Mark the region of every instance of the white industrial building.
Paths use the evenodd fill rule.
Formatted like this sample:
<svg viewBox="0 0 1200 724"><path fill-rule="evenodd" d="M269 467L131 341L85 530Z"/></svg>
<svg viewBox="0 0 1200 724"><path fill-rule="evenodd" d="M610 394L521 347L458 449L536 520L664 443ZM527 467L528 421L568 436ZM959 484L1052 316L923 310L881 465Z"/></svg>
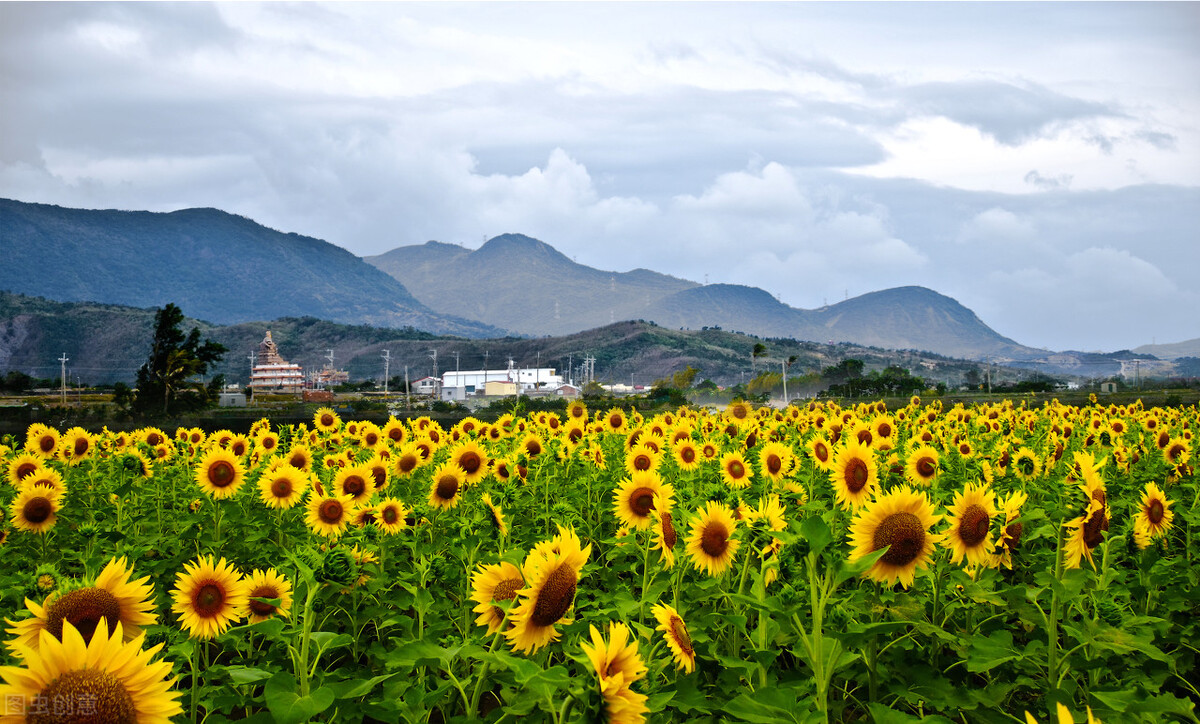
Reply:
<svg viewBox="0 0 1200 724"><path fill-rule="evenodd" d="M515 387L513 394L534 394L556 390L564 383L563 377L557 373L556 368L531 368L515 367L510 358L507 369L450 371L443 373L441 381L441 399L448 401L464 400L469 396L484 394L490 384L494 390L499 387L493 383L509 383Z"/></svg>

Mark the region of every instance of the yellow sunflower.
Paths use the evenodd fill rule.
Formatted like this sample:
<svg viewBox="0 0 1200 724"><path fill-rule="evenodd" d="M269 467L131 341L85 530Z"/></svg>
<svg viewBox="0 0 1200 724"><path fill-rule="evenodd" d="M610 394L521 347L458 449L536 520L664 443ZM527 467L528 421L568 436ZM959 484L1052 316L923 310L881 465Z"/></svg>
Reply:
<svg viewBox="0 0 1200 724"><path fill-rule="evenodd" d="M992 563L996 568L1001 566L1012 570L1012 556L1019 546L1023 531L1023 524L1017 521L1020 516L1021 509L1027 500L1027 494L1018 490L1009 494L1000 505L1005 518L997 552Z"/></svg>
<svg viewBox="0 0 1200 724"><path fill-rule="evenodd" d="M353 518L355 510L351 497L345 496L310 494L306 509L305 521L308 527L318 534L328 538L337 538L345 532Z"/></svg>
<svg viewBox="0 0 1200 724"><path fill-rule="evenodd" d="M340 429L342 423L340 418L336 412L330 408L326 407L321 407L315 411L313 419L313 424L317 431L324 433L331 433Z"/></svg>
<svg viewBox="0 0 1200 724"><path fill-rule="evenodd" d="M383 428L381 433L383 437L392 442L392 444L399 445L403 444L408 436L408 432L403 423L394 417L390 417L388 421Z"/></svg>
<svg viewBox="0 0 1200 724"><path fill-rule="evenodd" d="M291 446L283 458L287 464L297 469L307 472L311 471L313 460L313 455L310 449L306 444L298 443Z"/></svg>
<svg viewBox="0 0 1200 724"><path fill-rule="evenodd" d="M929 529L943 517L933 513L933 508L926 496L907 487L900 487L876 497L858 512L851 527L850 535L852 548L849 557L851 563L881 549L889 550L862 574L873 580L890 585L898 582L906 589L912 585L917 569L927 565L941 536L930 533Z"/></svg>
<svg viewBox="0 0 1200 724"><path fill-rule="evenodd" d="M416 444L409 444L393 457L392 470L395 475L400 478L409 478L416 470L422 466L427 458L421 453Z"/></svg>
<svg viewBox="0 0 1200 724"><path fill-rule="evenodd" d="M133 581L129 580L132 571L124 558L110 560L92 584L67 591L51 593L40 606L29 599L24 600L33 617L16 622L5 620L11 627L7 632L15 637L7 646L16 653L20 646L27 650L38 651L42 632L48 632L55 639L61 641L64 627L69 624L77 630L86 643L90 641L98 625L102 622L115 629L118 624L122 624L126 640L131 640L140 634L142 627L155 624L153 589L148 576Z"/></svg>
<svg viewBox="0 0 1200 724"><path fill-rule="evenodd" d="M625 464L625 470L631 474L638 472L654 472L658 468L662 454L646 444L636 444L626 453Z"/></svg>
<svg viewBox="0 0 1200 724"><path fill-rule="evenodd" d="M696 569L714 577L723 575L730 566L741 542L732 536L738 523L729 509L715 501L708 501L705 507L692 522L690 532L686 542L686 549Z"/></svg>
<svg viewBox="0 0 1200 724"><path fill-rule="evenodd" d="M906 458L905 471L905 479L910 485L914 486L930 487L936 480L939 473L940 457L936 449L928 445L921 445L914 449Z"/></svg>
<svg viewBox="0 0 1200 724"><path fill-rule="evenodd" d="M463 474L463 485L473 485L481 480L487 473L489 469L488 455L480 445L473 440L468 440L451 450L449 460L460 468Z"/></svg>
<svg viewBox="0 0 1200 724"><path fill-rule="evenodd" d="M545 445L542 437L535 432L528 432L519 445L519 450L528 458L532 460L541 454L544 450Z"/></svg>
<svg viewBox="0 0 1200 724"><path fill-rule="evenodd" d="M497 533L500 537L504 537L508 535L508 525L503 514L503 507L493 502L490 493L485 493L480 497L483 503L489 512L489 517Z"/></svg>
<svg viewBox="0 0 1200 724"><path fill-rule="evenodd" d="M9 509L12 520L12 524L15 528L33 533L46 534L57 522L57 513L60 508L59 493L40 486L22 489L11 503Z"/></svg>
<svg viewBox="0 0 1200 724"><path fill-rule="evenodd" d="M1105 532L1109 530L1110 524L1106 504L1093 496L1088 503L1087 508L1083 514L1065 524L1067 535L1064 546L1064 565L1069 569L1080 568L1084 557L1095 568L1092 552L1103 540Z"/></svg>
<svg viewBox="0 0 1200 724"><path fill-rule="evenodd" d="M6 683L0 687L0 699L6 702L4 721L30 721L137 722L141 724L168 724L183 711L178 701L180 694L171 692L175 677L168 678L172 668L171 661L152 661L164 644L158 644L143 651L144 633L128 641L120 623L111 630L103 620L87 642L69 622L65 623L61 642L43 631L36 650L24 647L20 654L26 667L0 666L0 676Z"/></svg>
<svg viewBox="0 0 1200 724"><path fill-rule="evenodd" d="M777 483L790 471L792 460L792 453L791 448L780 442L774 441L765 444L759 452L759 470L764 476Z"/></svg>
<svg viewBox="0 0 1200 724"><path fill-rule="evenodd" d="M818 433L809 440L807 447L807 451L819 470L827 470L831 469L833 462L833 449L827 437L822 433Z"/></svg>
<svg viewBox="0 0 1200 724"><path fill-rule="evenodd" d="M374 479L369 469L364 465L355 464L342 468L335 474L332 486L333 494L341 496L349 496L355 505L365 505L374 492Z"/></svg>
<svg viewBox="0 0 1200 724"><path fill-rule="evenodd" d="M450 460L440 465L435 471L431 480L428 502L431 506L444 509L456 507L461 500L464 474L460 468Z"/></svg>
<svg viewBox="0 0 1200 724"><path fill-rule="evenodd" d="M701 454L695 443L690 439L684 438L674 442L671 449L672 455L681 470L692 470L698 466L701 458Z"/></svg>
<svg viewBox="0 0 1200 724"><path fill-rule="evenodd" d="M527 587L518 592L518 602L510 611L511 626L504 634L514 650L529 654L558 639L560 635L554 625L572 608L580 571L590 557L591 546L581 549L579 540L573 531L560 527L560 534L547 546L537 546L527 557L522 570Z"/></svg>
<svg viewBox="0 0 1200 724"><path fill-rule="evenodd" d="M7 461L6 468L8 481L14 486L19 486L24 479L42 469L43 458L27 452L18 454Z"/></svg>
<svg viewBox="0 0 1200 724"><path fill-rule="evenodd" d="M1154 539L1164 536L1171 529L1173 524L1174 512L1169 509L1172 504L1155 482L1150 482L1145 486L1140 500L1139 509L1135 522L1135 527L1147 533L1149 538Z"/></svg>
<svg viewBox="0 0 1200 724"><path fill-rule="evenodd" d="M39 468L36 472L25 477L18 486L19 491L35 488L40 488L55 493L61 499L67 494L67 486L59 472L51 468Z"/></svg>
<svg viewBox="0 0 1200 724"><path fill-rule="evenodd" d="M723 482L730 487L736 489L743 489L749 487L750 480L753 476L753 470L747 462L742 452L734 450L728 452L723 455L720 462L721 468L721 477Z"/></svg>
<svg viewBox="0 0 1200 724"><path fill-rule="evenodd" d="M947 509L950 516L950 526L943 539L943 545L951 551L952 562L957 564L966 556L968 566L985 566L990 563L993 546L991 535L991 521L998 513L994 495L986 485L978 486L968 483L963 492L955 493L953 504Z"/></svg>
<svg viewBox="0 0 1200 724"><path fill-rule="evenodd" d="M257 483L262 502L269 507L280 509L290 509L300 502L309 485L309 477L305 472L285 463L268 469L265 473L261 475Z"/></svg>
<svg viewBox="0 0 1200 724"><path fill-rule="evenodd" d="M838 449L832 466L829 472L834 489L837 502L846 510L859 508L868 502L879 486L877 463L871 448L852 439Z"/></svg>
<svg viewBox="0 0 1200 724"><path fill-rule="evenodd" d="M265 571L256 568L245 581L246 585L247 604L250 623L258 623L276 616L289 618L292 601L292 587L289 581L277 572L273 567ZM278 604L255 599L279 600Z"/></svg>
<svg viewBox="0 0 1200 724"><path fill-rule="evenodd" d="M636 638L631 636L629 628L624 623L609 623L607 642L595 626L590 626L591 643L584 642L580 645L598 677L600 691L605 703L607 721L611 724L636 724L644 721L647 712L646 695L633 691L632 684L644 677L647 669L638 652Z"/></svg>
<svg viewBox="0 0 1200 724"><path fill-rule="evenodd" d="M1026 482L1038 477L1041 473L1041 462L1035 453L1029 447L1021 446L1012 458L1011 468L1018 478Z"/></svg>
<svg viewBox="0 0 1200 724"><path fill-rule="evenodd" d="M47 426L41 423L32 423L27 430L25 449L44 459L49 459L55 457L60 441L60 434L55 428Z"/></svg>
<svg viewBox="0 0 1200 724"><path fill-rule="evenodd" d="M184 571L176 575L172 609L179 617L181 624L191 638L211 639L223 633L235 622L248 614L248 586L241 573L223 558L214 564L213 556L205 556L185 564Z"/></svg>
<svg viewBox="0 0 1200 724"><path fill-rule="evenodd" d="M207 451L195 468L195 479L201 490L217 500L231 498L245 482L245 472L241 460L227 449L214 447Z"/></svg>
<svg viewBox="0 0 1200 724"><path fill-rule="evenodd" d="M657 604L652 608L652 612L659 624L656 630L662 631L665 639L672 653L676 667L690 674L695 669L695 651L685 622L676 610L668 604Z"/></svg>
<svg viewBox="0 0 1200 724"><path fill-rule="evenodd" d="M664 567L669 569L673 567L675 560L675 554L674 550L678 541L678 535L674 526L671 511L665 510L653 510L651 514L653 537L653 549L660 551Z"/></svg>
<svg viewBox="0 0 1200 724"><path fill-rule="evenodd" d="M496 634L503 626L505 618L505 611L495 603L513 600L519 591L525 587L525 580L520 569L510 563L502 562L498 564L481 565L472 577L473 592L470 599L477 604L472 611L478 614L475 623L480 626L486 626L488 635Z"/></svg>
<svg viewBox="0 0 1200 724"><path fill-rule="evenodd" d="M659 475L652 471L640 471L634 473L615 490L613 496L613 505L614 513L623 525L643 530L651 525L651 512L657 509L669 511L673 502L674 488L669 484L663 483Z"/></svg>
<svg viewBox="0 0 1200 724"><path fill-rule="evenodd" d="M78 465L92 456L95 448L95 439L91 434L81 427L74 427L64 433L59 450L61 456L64 461L73 466Z"/></svg>
<svg viewBox="0 0 1200 724"><path fill-rule="evenodd" d="M411 511L400 501L394 498L386 498L377 505L376 526L388 534L395 534L408 527L406 520Z"/></svg>

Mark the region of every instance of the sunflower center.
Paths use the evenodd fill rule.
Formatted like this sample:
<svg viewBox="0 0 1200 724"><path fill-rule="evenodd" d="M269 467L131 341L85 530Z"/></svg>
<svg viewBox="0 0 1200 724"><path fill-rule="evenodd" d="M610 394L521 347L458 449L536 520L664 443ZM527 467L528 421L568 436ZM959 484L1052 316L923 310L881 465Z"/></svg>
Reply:
<svg viewBox="0 0 1200 724"><path fill-rule="evenodd" d="M288 464L299 469L302 469L306 467L308 462L306 457L301 453L297 452L292 454L288 461Z"/></svg>
<svg viewBox="0 0 1200 724"><path fill-rule="evenodd" d="M335 524L340 522L344 515L344 510L340 501L336 500L323 500L318 507L318 516L323 523L330 524Z"/></svg>
<svg viewBox="0 0 1200 724"><path fill-rule="evenodd" d="M482 461L478 454L472 451L467 451L459 458L458 465L469 475L473 475L479 470Z"/></svg>
<svg viewBox="0 0 1200 724"><path fill-rule="evenodd" d="M406 474L411 472L416 467L417 461L416 456L412 454L406 454L399 459L398 467L401 472Z"/></svg>
<svg viewBox="0 0 1200 724"><path fill-rule="evenodd" d="M89 448L89 442L86 438L80 437L75 440L73 448L75 456L82 456L86 454Z"/></svg>
<svg viewBox="0 0 1200 724"><path fill-rule="evenodd" d="M706 525L701 535L700 547L705 554L712 558L716 558L722 556L728 548L728 538L729 532L725 525L718 521L712 521Z"/></svg>
<svg viewBox="0 0 1200 724"><path fill-rule="evenodd" d="M196 613L202 618L210 618L215 616L222 610L225 599L224 589L219 584L210 581L205 583L197 589L193 595L193 603Z"/></svg>
<svg viewBox="0 0 1200 724"><path fill-rule="evenodd" d="M634 469L640 471L648 471L652 466L652 462L651 457L643 453L638 455L634 458L633 465Z"/></svg>
<svg viewBox="0 0 1200 724"><path fill-rule="evenodd" d="M1034 460L1028 457L1021 457L1018 461L1017 466L1023 475L1028 476L1033 475L1035 468L1035 464Z"/></svg>
<svg viewBox="0 0 1200 724"><path fill-rule="evenodd" d="M857 434L857 438L858 442L864 445L869 445L872 440L872 434L867 430L860 430Z"/></svg>
<svg viewBox="0 0 1200 724"><path fill-rule="evenodd" d="M236 476L236 472L233 465L229 462L225 460L218 460L209 466L207 474L208 480L214 487L223 488L232 484Z"/></svg>
<svg viewBox="0 0 1200 724"><path fill-rule="evenodd" d="M1005 527L1005 533L1008 538L1005 545L1011 550L1015 550L1018 548L1023 531L1023 523L1015 523Z"/></svg>
<svg viewBox="0 0 1200 724"><path fill-rule="evenodd" d="M735 479L739 479L745 476L745 469L743 464L737 460L730 461L728 468L729 476Z"/></svg>
<svg viewBox="0 0 1200 724"><path fill-rule="evenodd" d="M680 455L681 459L686 463L691 463L695 461L696 453L694 449L690 447L685 447L681 450Z"/></svg>
<svg viewBox="0 0 1200 724"><path fill-rule="evenodd" d="M537 597L530 619L536 626L543 627L550 626L562 618L572 605L577 585L577 577L570 565L560 564L545 580Z"/></svg>
<svg viewBox="0 0 1200 724"><path fill-rule="evenodd" d="M120 619L120 605L113 593L101 588L89 587L72 591L56 599L51 605L47 615L46 630L61 642L64 621L68 621L79 631L85 642L90 642L96 628L102 618L106 620L107 630L111 632Z"/></svg>
<svg viewBox="0 0 1200 724"><path fill-rule="evenodd" d="M888 515L877 527L873 536L873 551L890 546L888 552L883 555L880 560L890 565L904 566L914 561L920 554L924 547L926 533L919 518L912 513L904 511Z"/></svg>
<svg viewBox="0 0 1200 724"><path fill-rule="evenodd" d="M690 657L694 654L693 644L684 622L682 619L676 616L672 616L669 621L669 626L672 637L684 654Z"/></svg>
<svg viewBox="0 0 1200 724"><path fill-rule="evenodd" d="M255 598L272 599L276 599L281 598L280 593L271 586L266 585L255 588L250 594L249 609L254 615L261 616L269 616L275 613L277 609L274 605L254 600Z"/></svg>
<svg viewBox="0 0 1200 724"><path fill-rule="evenodd" d="M924 478L932 478L936 471L936 463L932 458L925 456L918 460L915 467L918 475Z"/></svg>
<svg viewBox="0 0 1200 724"><path fill-rule="evenodd" d="M22 513L23 517L32 524L37 525L46 521L51 515L53 511L53 507L51 501L47 498L39 495L28 500L24 506Z"/></svg>
<svg viewBox="0 0 1200 724"><path fill-rule="evenodd" d="M775 475L779 474L782 468L782 460L777 454L770 454L767 458L767 470L771 475Z"/></svg>
<svg viewBox="0 0 1200 724"><path fill-rule="evenodd" d="M655 491L647 487L643 486L634 490L629 497L629 504L632 511L639 517L646 517L654 507L654 501Z"/></svg>
<svg viewBox="0 0 1200 724"><path fill-rule="evenodd" d="M984 508L977 504L972 504L965 510L960 519L959 536L963 543L968 547L974 547L983 542L987 535L990 524L990 518Z"/></svg>
<svg viewBox="0 0 1200 724"><path fill-rule="evenodd" d="M857 457L851 459L846 466L844 474L844 479L848 489L851 494L858 494L865 486L869 478L869 470L865 461Z"/></svg>
<svg viewBox="0 0 1200 724"><path fill-rule="evenodd" d="M536 441L529 441L525 446L525 450L530 457L535 457L541 453L542 449L540 444Z"/></svg>
<svg viewBox="0 0 1200 724"><path fill-rule="evenodd" d="M30 462L25 462L18 466L16 470L16 476L18 480L20 480L34 473L38 468L38 464Z"/></svg>
<svg viewBox="0 0 1200 724"><path fill-rule="evenodd" d="M57 446L57 440L53 437L49 435L44 435L38 439L38 449L44 454L48 454L54 451Z"/></svg>
<svg viewBox="0 0 1200 724"><path fill-rule="evenodd" d="M334 419L332 415L328 414L323 414L320 419L321 425L325 427L332 427L334 424Z"/></svg>
<svg viewBox="0 0 1200 724"><path fill-rule="evenodd" d="M1162 501L1157 499L1152 500L1147 510L1147 517L1152 524L1157 525L1161 522L1164 516L1164 507Z"/></svg>
<svg viewBox="0 0 1200 724"><path fill-rule="evenodd" d="M274 480L271 485L271 492L273 497L281 499L289 497L292 493L293 489L292 483L288 477L282 476Z"/></svg>
<svg viewBox="0 0 1200 724"><path fill-rule="evenodd" d="M583 430L579 428L572 428L568 433L568 438L572 443L577 442L582 439L583 435Z"/></svg>
<svg viewBox="0 0 1200 724"><path fill-rule="evenodd" d="M677 542L677 534L672 521L672 517L669 512L663 511L660 516L662 536L665 547L669 549L673 549Z"/></svg>
<svg viewBox="0 0 1200 724"><path fill-rule="evenodd" d="M1184 446L1177 443L1170 446L1166 454L1166 458L1169 462L1174 463L1178 462L1184 451Z"/></svg>
<svg viewBox="0 0 1200 724"><path fill-rule="evenodd" d="M516 578L510 578L502 581L495 586L492 595L492 599L496 601L504 601L513 599L518 591L524 588L524 581Z"/></svg>
<svg viewBox="0 0 1200 724"><path fill-rule="evenodd" d="M348 475L343 484L343 489L344 493L349 494L356 497L362 494L366 489L366 482L364 478L356 474Z"/></svg>
<svg viewBox="0 0 1200 724"><path fill-rule="evenodd" d="M814 448L815 457L822 463L826 462L829 458L829 448L823 443L818 443Z"/></svg>
<svg viewBox="0 0 1200 724"><path fill-rule="evenodd" d="M393 525L397 523L399 519L398 511L393 507L389 505L381 510L380 515L381 518L386 525Z"/></svg>
<svg viewBox="0 0 1200 724"><path fill-rule="evenodd" d="M443 475L438 481L435 490L437 496L443 500L452 500L458 492L459 488L459 481L454 475Z"/></svg>
<svg viewBox="0 0 1200 724"><path fill-rule="evenodd" d="M1101 509L1093 513L1083 525L1083 540L1089 549L1094 548L1102 542L1103 538L1103 533L1109 529L1109 521L1105 511Z"/></svg>
<svg viewBox="0 0 1200 724"><path fill-rule="evenodd" d="M890 437L892 433L892 427L887 423L882 423L878 426L877 431L878 435L885 438Z"/></svg>
<svg viewBox="0 0 1200 724"><path fill-rule="evenodd" d="M138 718L135 705L125 686L117 676L110 672L97 669L83 669L64 672L40 692L39 696L48 706L28 712L25 720L34 723L70 721L91 724L120 724L136 722Z"/></svg>

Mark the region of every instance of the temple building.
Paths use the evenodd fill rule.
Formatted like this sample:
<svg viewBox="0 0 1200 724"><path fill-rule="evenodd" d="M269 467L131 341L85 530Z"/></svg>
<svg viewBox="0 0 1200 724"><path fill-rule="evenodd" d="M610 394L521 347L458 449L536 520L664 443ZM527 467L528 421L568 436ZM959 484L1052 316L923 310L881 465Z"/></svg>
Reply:
<svg viewBox="0 0 1200 724"><path fill-rule="evenodd" d="M267 331L264 340L260 344L256 359L252 368L249 385L254 390L279 390L285 392L301 392L305 386L305 378L301 365L289 363L280 356L278 349L272 338L271 332Z"/></svg>

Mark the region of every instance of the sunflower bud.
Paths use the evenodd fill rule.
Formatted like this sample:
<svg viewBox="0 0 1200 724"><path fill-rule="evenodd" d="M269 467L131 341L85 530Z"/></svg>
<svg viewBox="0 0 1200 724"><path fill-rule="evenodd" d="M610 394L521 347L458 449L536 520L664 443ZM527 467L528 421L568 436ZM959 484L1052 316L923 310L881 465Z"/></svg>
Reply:
<svg viewBox="0 0 1200 724"><path fill-rule="evenodd" d="M357 579L358 574L357 565L351 553L342 548L334 548L324 553L316 575L320 580L330 583L341 585L349 585Z"/></svg>

